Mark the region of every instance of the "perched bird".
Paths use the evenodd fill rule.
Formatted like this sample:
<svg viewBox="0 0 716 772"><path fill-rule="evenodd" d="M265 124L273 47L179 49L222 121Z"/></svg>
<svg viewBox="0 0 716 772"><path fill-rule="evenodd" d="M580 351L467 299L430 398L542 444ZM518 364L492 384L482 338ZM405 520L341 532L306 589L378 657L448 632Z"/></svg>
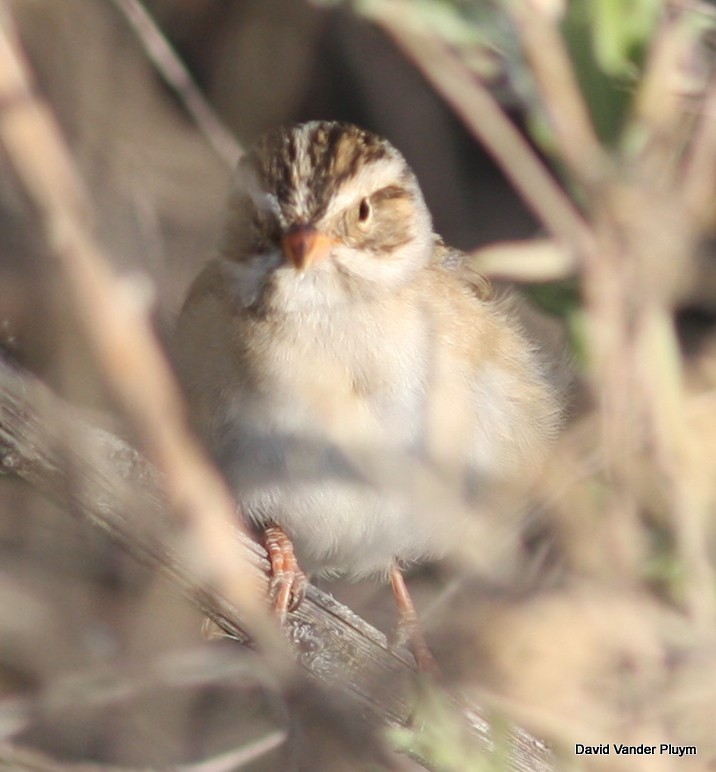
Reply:
<svg viewBox="0 0 716 772"><path fill-rule="evenodd" d="M274 603L280 616L303 598L306 572L328 575L390 575L404 625L414 625L414 612L399 565L442 553L451 517L440 510L453 500L469 505L495 489L522 485L539 466L559 421L559 405L536 350L501 303L489 297L485 280L464 275L462 253L449 249L433 231L431 218L414 175L404 158L387 140L354 126L336 122L312 122L268 134L237 164L221 250L194 281L179 317L175 341L176 360L196 426L236 495L245 516L263 538L272 563ZM417 643L417 659L426 657L421 643Z"/></svg>

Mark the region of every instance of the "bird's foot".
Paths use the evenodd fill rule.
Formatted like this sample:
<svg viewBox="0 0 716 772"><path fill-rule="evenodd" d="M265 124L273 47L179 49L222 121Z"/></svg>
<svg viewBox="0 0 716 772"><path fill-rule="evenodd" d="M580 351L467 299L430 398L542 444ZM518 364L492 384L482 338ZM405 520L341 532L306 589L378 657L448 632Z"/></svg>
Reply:
<svg viewBox="0 0 716 772"><path fill-rule="evenodd" d="M409 593L400 569L396 563L390 568L390 579L399 614L396 641L397 645L407 645L414 656L419 672L434 676L439 675L439 668L428 646L423 634L412 599Z"/></svg>
<svg viewBox="0 0 716 772"><path fill-rule="evenodd" d="M308 581L306 576L301 569L295 556L293 545L290 539L279 526L272 525L265 528L263 535L264 545L268 554L271 566L271 579L269 589L269 595L273 603L274 610L280 622L283 623L288 612L296 609L304 599Z"/></svg>

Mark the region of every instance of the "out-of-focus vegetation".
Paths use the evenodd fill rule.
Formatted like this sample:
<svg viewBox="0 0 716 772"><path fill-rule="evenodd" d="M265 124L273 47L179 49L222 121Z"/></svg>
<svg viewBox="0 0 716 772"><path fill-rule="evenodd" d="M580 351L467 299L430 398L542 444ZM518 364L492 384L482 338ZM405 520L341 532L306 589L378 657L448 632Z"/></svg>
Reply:
<svg viewBox="0 0 716 772"><path fill-rule="evenodd" d="M568 322L581 397L551 462L542 492L541 532L534 543L545 550L533 584L478 601L468 593L463 614L453 605L443 616L468 630L450 649L463 666L456 668L459 683L471 682L481 700L555 741L567 766L637 769L655 763L669 769L686 762L662 755L659 759L617 758L575 758L575 743L670 743L698 748L697 766L708 767L714 757L707 730L714 692L705 684L714 665L714 479L714 366L713 293L714 139L714 8L706 3L616 2L499 3L488 5L503 25L490 24L489 44L465 32L451 39L453 27L436 21L447 12L469 27L486 4L440 3L410 6L423 20L414 33L442 35L465 61L464 40L487 48L500 62L501 87L512 93L528 131L572 199L584 223L586 240L573 245L577 260L561 281L535 285L528 294ZM501 252L484 250L484 264L500 275L500 253L504 256L504 276L516 277L522 252L525 281L536 278L529 244ZM382 18L390 3L364 3L371 18ZM436 64L415 54L416 65L429 74ZM544 261L547 276L559 261ZM554 233L560 250L566 242Z"/></svg>
<svg viewBox="0 0 716 772"><path fill-rule="evenodd" d="M474 266L487 265L494 279L515 279L550 317L525 316L556 356L555 378L568 403L566 425L542 479L510 530L413 577L427 635L452 687L485 708L494 723L495 753L477 754L437 689L417 705L415 727L390 732L390 740L442 770L513 769L506 728L517 724L553 744L557 769L710 769L716 762L711 720L716 704L716 257L714 251L716 160L716 9L699 0L414 0L359 0L346 2L147 0L147 6L219 115L245 145L274 124L319 117L351 120L388 136L415 168L440 231L449 243L474 252ZM0 731L20 770L24 748L43 752L47 770L84 761L130 769L291 769L292 748L317 743L321 715L309 699L283 699L257 653L201 640L201 617L167 584L12 476L0 479L0 700ZM147 276L153 289L157 332L166 336L187 285L216 243L230 171L162 79L120 9L111 0L19 0L9 3L41 92L56 113L94 203L94 229L118 271ZM0 333L10 355L121 434L129 433L108 399L18 185L10 173L0 173ZM514 192L527 172L518 164L493 162L434 83L445 61L484 85L550 175L532 201ZM330 590L387 631L392 615L386 588L367 584ZM697 757L575 756L576 743L694 746ZM334 734L316 769L364 768ZM566 193L567 209L547 223L540 205L558 191ZM417 768L406 758L396 756L395 769ZM39 706L35 714L10 710L19 705Z"/></svg>

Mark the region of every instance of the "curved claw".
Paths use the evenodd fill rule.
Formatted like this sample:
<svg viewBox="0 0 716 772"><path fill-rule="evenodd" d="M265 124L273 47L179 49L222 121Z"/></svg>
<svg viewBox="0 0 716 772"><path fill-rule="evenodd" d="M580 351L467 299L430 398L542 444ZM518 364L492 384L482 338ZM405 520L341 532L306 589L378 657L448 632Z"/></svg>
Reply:
<svg viewBox="0 0 716 772"><path fill-rule="evenodd" d="M280 527L273 525L267 527L264 531L264 542L271 565L271 580L269 590L269 595L273 603L274 611L282 623L287 613L296 609L304 599L308 582L307 577L301 569L295 556L293 545L290 539Z"/></svg>
<svg viewBox="0 0 716 772"><path fill-rule="evenodd" d="M303 572L298 568L294 571L284 572L279 576L273 576L270 584L269 593L273 601L274 608L279 618L283 618L287 612L291 612L298 608L305 597L308 580Z"/></svg>

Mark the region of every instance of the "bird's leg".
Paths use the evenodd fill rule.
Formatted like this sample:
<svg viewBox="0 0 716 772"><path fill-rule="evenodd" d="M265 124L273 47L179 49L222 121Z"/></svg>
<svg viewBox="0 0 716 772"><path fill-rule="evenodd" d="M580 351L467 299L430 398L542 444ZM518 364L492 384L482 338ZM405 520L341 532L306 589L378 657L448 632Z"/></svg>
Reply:
<svg viewBox="0 0 716 772"><path fill-rule="evenodd" d="M296 558L291 540L279 526L272 524L263 530L263 541L269 557L271 568L270 597L272 598L275 612L281 622L285 619L286 613L298 607L304 598L308 582L306 576L300 568Z"/></svg>
<svg viewBox="0 0 716 772"><path fill-rule="evenodd" d="M404 578L398 565L394 562L390 570L390 577L391 585L396 601L399 615L398 626L398 642L407 643L416 661L419 671L426 673L438 673L438 666L428 647L422 632L414 605L407 588Z"/></svg>

